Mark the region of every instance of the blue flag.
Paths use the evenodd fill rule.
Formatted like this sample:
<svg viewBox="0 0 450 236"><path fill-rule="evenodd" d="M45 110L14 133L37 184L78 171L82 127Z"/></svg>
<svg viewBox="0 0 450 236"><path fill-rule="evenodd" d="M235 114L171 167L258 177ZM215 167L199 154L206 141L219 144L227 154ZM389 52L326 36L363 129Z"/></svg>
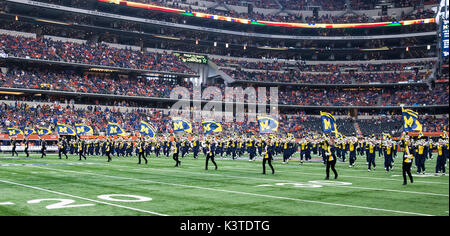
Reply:
<svg viewBox="0 0 450 236"><path fill-rule="evenodd" d="M404 109L402 106L402 113L403 127L405 132L410 132L415 131L422 132L422 126L418 119L418 113L413 111L409 109Z"/></svg>
<svg viewBox="0 0 450 236"><path fill-rule="evenodd" d="M142 120L139 126L139 130L140 134L145 135L143 136L148 136L152 138L154 138L156 135L156 129L152 125L147 123L143 121Z"/></svg>
<svg viewBox="0 0 450 236"><path fill-rule="evenodd" d="M190 133L192 133L192 126L190 122L182 118L174 117L173 119L172 117L173 125L173 131L175 132L179 132L184 131Z"/></svg>
<svg viewBox="0 0 450 236"><path fill-rule="evenodd" d="M61 135L70 135L75 136L76 134L75 130L71 127L64 124L57 123L56 127L57 129L58 134Z"/></svg>
<svg viewBox="0 0 450 236"><path fill-rule="evenodd" d="M260 129L260 133L262 134L265 133L269 133L276 132L278 129L279 122L274 119L270 117L264 117L260 116L262 117L258 117L258 121Z"/></svg>
<svg viewBox="0 0 450 236"><path fill-rule="evenodd" d="M126 132L121 128L119 124L115 123L108 122L106 134L109 135L114 135L125 136L126 134Z"/></svg>
<svg viewBox="0 0 450 236"><path fill-rule="evenodd" d="M16 136L24 133L19 129L15 128L8 128L7 127L9 136Z"/></svg>
<svg viewBox="0 0 450 236"><path fill-rule="evenodd" d="M211 120L206 120L208 121L202 121L203 131L204 129L204 134L209 134L215 132L220 132L222 131L222 127L221 123L219 123L215 121Z"/></svg>
<svg viewBox="0 0 450 236"><path fill-rule="evenodd" d="M76 134L79 135L93 135L93 128L90 126L83 124L76 124L75 126Z"/></svg>
<svg viewBox="0 0 450 236"><path fill-rule="evenodd" d="M38 135L38 136L42 136L45 135L50 134L53 132L49 129L44 127L38 127L37 129L36 127L36 131Z"/></svg>
<svg viewBox="0 0 450 236"><path fill-rule="evenodd" d="M30 134L35 134L36 132L34 128L25 128L24 131L24 135L28 137Z"/></svg>
<svg viewBox="0 0 450 236"><path fill-rule="evenodd" d="M334 116L329 113L325 112L320 112L321 117L322 121L322 129L324 133L330 133L332 132L336 134L338 133L337 129L336 120Z"/></svg>

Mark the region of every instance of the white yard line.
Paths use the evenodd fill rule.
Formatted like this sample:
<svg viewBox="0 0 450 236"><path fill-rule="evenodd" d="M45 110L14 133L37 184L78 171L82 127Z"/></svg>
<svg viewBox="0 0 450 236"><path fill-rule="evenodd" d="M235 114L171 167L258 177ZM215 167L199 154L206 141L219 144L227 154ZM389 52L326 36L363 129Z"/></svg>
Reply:
<svg viewBox="0 0 450 236"><path fill-rule="evenodd" d="M357 178L361 179L378 180L399 181L403 181L400 179L382 178L366 176L354 176L341 174L338 176L342 177ZM257 174L259 172L256 172L262 170L261 163L259 163L258 167L251 169L252 168L239 167L219 166L220 169L245 170L250 170ZM296 165L298 166L280 164L281 168L289 167L295 168L299 171L305 167L315 169L323 169L325 174L325 166L321 167ZM447 185L450 183L437 182L431 181L415 180L415 182L419 183L436 184L443 185ZM310 173L300 171L294 173L298 174L315 175L320 176L324 176L324 174ZM202 161L202 165L195 165L187 163L183 164L182 162L182 166L203 167L204 163ZM342 171L358 171L367 172L367 170L354 170L346 169ZM276 169L276 173L288 173L285 170L281 171ZM384 172L384 169L380 169L380 171L372 171L372 173ZM149 163L151 164L151 161L155 159L149 159ZM337 168L338 174L341 169ZM391 174L395 172L393 172L385 174ZM447 178L450 176L443 176ZM117 163L112 163L115 164Z"/></svg>
<svg viewBox="0 0 450 236"><path fill-rule="evenodd" d="M257 180L266 181L266 180L287 183L296 183L295 181L289 180L279 179L261 178L242 176L235 176L231 175L217 174L197 172L186 171L174 169L170 169L164 168L165 169L153 168L134 168L129 170L137 171L144 173L148 172L148 170L155 171L153 170L159 171L163 171L176 172L193 174L200 175L216 176L232 178L253 179ZM327 187L333 187L348 188L365 190L382 191L393 192L413 194L426 195L449 197L449 195L448 194L444 194L424 192L405 191L392 189L371 188L365 187L350 186L342 185L327 185Z"/></svg>
<svg viewBox="0 0 450 236"><path fill-rule="evenodd" d="M0 202L0 205L14 205L14 203L12 202Z"/></svg>
<svg viewBox="0 0 450 236"><path fill-rule="evenodd" d="M66 170L62 170L44 167L36 166L34 168L46 169L51 170L56 170L64 172L80 174L86 174L110 178L128 180L144 182L178 187L191 188L211 191L220 192L230 193L244 195L254 196L259 197L277 199L288 200L300 202L304 202L318 204L350 208L354 208L368 210L380 211L400 214L407 215L432 216L432 215L422 213L402 211L386 209L369 207L344 204L325 202L286 197L270 195L245 192L229 190L212 188L181 184L163 182L143 179L139 179L127 177L114 176L94 173L89 173L78 171Z"/></svg>
<svg viewBox="0 0 450 236"><path fill-rule="evenodd" d="M81 199L84 200L97 203L126 209L150 214L160 216L167 216L167 215L155 212L125 206L107 202L91 199L78 196L70 194L59 192L42 188L34 186L28 185L0 179L0 183L1 182L9 184L16 185L24 187L33 189L47 192L59 195L66 196L73 198Z"/></svg>

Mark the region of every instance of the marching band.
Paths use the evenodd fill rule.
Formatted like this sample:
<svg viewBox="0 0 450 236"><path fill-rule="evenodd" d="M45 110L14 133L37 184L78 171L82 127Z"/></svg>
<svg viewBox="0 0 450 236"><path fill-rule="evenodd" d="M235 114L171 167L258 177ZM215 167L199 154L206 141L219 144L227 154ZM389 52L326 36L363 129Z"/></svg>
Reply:
<svg viewBox="0 0 450 236"><path fill-rule="evenodd" d="M146 157L152 153L158 158L162 156L168 157L171 152L177 166L181 166L181 160L192 152L195 159L202 151L207 158L205 169L207 169L208 159L217 167L214 157L241 159L247 152L249 161L253 161L258 158L273 157L282 157L282 163L286 165L290 161L299 159L298 164L302 164L306 161L311 161L313 155L320 158L325 166L331 157L335 157L335 161L348 162L348 168L355 167L356 159L365 157L368 171L375 170L377 157L384 158L384 169L387 173L393 169L398 152L402 152L407 163L415 164L418 174L425 174L425 162L433 158L433 151L437 154L435 173L445 173L446 161L449 157L449 146L448 137L444 134L436 140L424 137L413 138L405 134L398 140L394 140L389 134L378 137L374 135L364 137L355 135L334 137L334 135L322 134L304 135L296 140L291 134L286 137L277 137L270 135L252 136L248 137L242 136L194 136L189 138L185 136L177 137L162 136L157 138L140 137L135 141L128 137L121 137L117 139L108 138L104 140L96 139L72 139L68 142L64 137L57 142L59 156L68 154L73 155L79 155L80 159L95 155L108 157L108 162L112 160L111 156L120 157L130 157L134 155L139 157L139 163L142 157L147 165ZM42 158L46 155L46 140L40 140ZM19 142L13 139L11 143L14 149L12 153L17 155L16 148ZM27 146L28 151L28 140L22 144Z"/></svg>

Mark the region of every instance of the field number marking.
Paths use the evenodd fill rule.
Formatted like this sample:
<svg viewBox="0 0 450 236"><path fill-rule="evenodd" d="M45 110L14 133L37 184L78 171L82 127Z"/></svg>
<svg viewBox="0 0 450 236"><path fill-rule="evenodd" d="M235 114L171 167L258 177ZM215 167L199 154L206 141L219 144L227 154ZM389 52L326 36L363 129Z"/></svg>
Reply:
<svg viewBox="0 0 450 236"><path fill-rule="evenodd" d="M48 201L60 201L57 203L51 204L46 206L47 209L54 209L69 208L78 207L95 206L95 204L88 204L70 205L75 202L75 200L69 199L48 198L46 199L38 199L30 200L26 203L32 204L41 203L39 202ZM101 195L97 196L98 198L109 201L122 202L141 202L150 201L153 199L151 198L135 195L115 194L108 194L104 195ZM132 199L119 199L113 197L120 197L118 196L129 198L134 198Z"/></svg>
<svg viewBox="0 0 450 236"><path fill-rule="evenodd" d="M56 209L67 208L80 207L93 206L96 204L85 204L73 205L69 205L75 202L75 200L67 199L47 198L49 199L38 199L30 200L26 203L32 204L41 203L39 202L46 201L60 201L57 203L51 204L46 206L47 209Z"/></svg>
<svg viewBox="0 0 450 236"><path fill-rule="evenodd" d="M134 195L115 194L108 194L106 195L99 195L98 198L105 200L111 201L124 202L140 202L151 201L152 199L152 198L140 196ZM113 197L120 197L118 196L129 198L134 198L134 200L120 199L119 199Z"/></svg>
<svg viewBox="0 0 450 236"><path fill-rule="evenodd" d="M163 216L168 216L168 215L141 209L120 205L113 203L91 199L70 194L55 191L35 186L28 185L0 179L0 182L15 185L42 191L60 195L92 202L115 207L122 208L135 211L154 215ZM55 201L59 201L59 203L49 205L46 209L54 209L72 207L87 206L90 204L74 205L69 205L76 201L69 199L57 199L50 198L46 199L39 199L29 200L28 203L38 203L42 201L47 201L51 200ZM131 201L135 202L138 201L140 202L153 200L151 198L133 195L117 194L108 194L106 195L101 195L96 197L100 198L100 196L108 198L109 196L109 201ZM120 196L125 197L134 198L134 200L123 200L112 198L115 196ZM6 202L9 204L5 204L3 201L3 205L11 205L15 203L10 202Z"/></svg>

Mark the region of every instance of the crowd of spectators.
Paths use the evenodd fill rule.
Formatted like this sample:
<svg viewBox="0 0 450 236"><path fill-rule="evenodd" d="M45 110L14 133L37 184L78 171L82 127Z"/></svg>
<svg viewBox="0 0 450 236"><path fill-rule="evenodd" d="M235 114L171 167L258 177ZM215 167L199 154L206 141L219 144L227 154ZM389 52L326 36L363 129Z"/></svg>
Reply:
<svg viewBox="0 0 450 236"><path fill-rule="evenodd" d="M293 64L285 62L251 62L244 60L232 60L214 59L213 61L225 72L237 80L325 84L384 83L394 83L406 81L419 81L427 77L428 72L424 71L433 68L434 62L383 64L357 64L335 65L331 64L311 65ZM137 69L190 74L196 74L171 54L138 51L130 48L122 49L116 48L103 43L85 43L65 42L42 38L33 38L0 34L0 52L16 57ZM51 68L28 68L21 65L0 71L0 87L17 88L29 88L60 91L167 98L175 86L187 87L192 93L192 83L181 80L132 76L128 77L124 76L87 73L71 70L58 70ZM169 133L172 129L169 115L156 108L135 108L113 109L93 105L86 108L77 108L72 105L31 105L17 102L13 105L1 104L0 109L0 126L4 132L7 127L52 126L59 122L71 125L83 123L93 126L97 133L102 132L109 121L118 122L128 131L136 130L140 120L145 120L157 125L159 133ZM417 86L379 89L375 88L363 88L341 89L329 87L316 88L283 86L278 89L279 104L284 105L319 106L378 106L419 105L448 105L449 88L447 84L440 84L432 89ZM401 120L400 116L383 116L373 120L354 120L350 118L338 119L338 125L342 133L348 135L356 131L353 122L358 122L363 131L379 133L388 129L397 131ZM301 114L292 115L282 114L280 118L280 132L298 134L316 132L320 132L320 118ZM252 19L263 19L304 22L316 21L333 23L368 22L373 21L369 17L349 15L337 17L322 15L319 20L296 15L281 16L277 15L261 15L257 13L252 15ZM236 133L258 133L258 125L254 122L235 122L224 124L224 129ZM431 116L424 116L423 120L425 131L438 131L448 124L448 116L441 120ZM340 4L343 0L337 2L314 0L310 4L320 4L324 10L342 10ZM400 19L430 18L434 13L429 10L424 11L419 9L411 14L400 16ZM290 9L303 9L305 1L279 0L281 4L292 5ZM134 0L166 5L176 4L180 1L162 1ZM257 6L272 7L269 0L253 0ZM414 5L418 0L399 1L402 7ZM360 0L353 0L352 3L358 3L363 10L370 1ZM408 67L422 67L421 72L404 68ZM200 123L194 123L194 131L200 132ZM246 15L230 12L232 16L246 17ZM230 5L236 0L227 0ZM386 18L393 21L398 18ZM223 94L224 86L220 85ZM207 12L217 12L212 9ZM125 29L132 27L128 25Z"/></svg>
<svg viewBox="0 0 450 236"><path fill-rule="evenodd" d="M370 72L379 71L396 71L394 72L403 71L409 67L421 67L427 69L431 69L434 65L436 61L418 61L406 63L390 63L372 64L368 63L362 64L312 64L308 65L304 62L297 61L294 63L283 60L278 61L276 60L261 61L263 60L253 61L244 58L240 59L233 59L211 58L212 61L219 66L224 67L229 67L249 69L272 70L280 71L287 67L296 67L303 71L316 72L331 72L351 68L358 71Z"/></svg>
<svg viewBox="0 0 450 236"><path fill-rule="evenodd" d="M394 106L402 104L406 104L411 105L418 106L426 104L431 105L443 104L448 104L449 100L449 88L448 84L440 84L430 90L427 88L422 88L416 87L409 89L400 90L390 89L391 90L386 89L380 95L378 104L384 106Z"/></svg>
<svg viewBox="0 0 450 236"><path fill-rule="evenodd" d="M137 78L124 78L108 76L97 74L81 74L71 70L59 71L55 71L39 68L30 68L26 69L12 68L6 73L0 73L0 87L38 89L88 93L121 95L136 96L155 97L168 98L172 89L178 85L192 90L192 83L187 83L183 81L179 81L174 79L150 79L145 77Z"/></svg>
<svg viewBox="0 0 450 236"><path fill-rule="evenodd" d="M35 59L87 64L92 65L111 66L116 67L156 71L177 73L196 74L190 68L185 65L173 55L168 53L161 53L137 51L130 48L124 49L115 48L104 44L87 43L83 44L71 42L56 41L44 38L36 38L21 36L16 36L5 34L0 34L0 47L10 56Z"/></svg>
<svg viewBox="0 0 450 236"><path fill-rule="evenodd" d="M136 130L141 120L153 122L162 122L157 119L160 111L154 110L136 108L132 110L111 109L98 106L90 106L86 108L74 108L76 106L55 104L51 105L30 105L26 103L17 103L13 105L2 104L0 109L1 119L0 123L4 131L8 127L20 127L20 128L41 126L44 127L55 127L57 123L61 123L74 126L76 124L83 123L92 126L95 134L99 134L100 132L104 132L107 126L108 122L115 122L120 124L126 130ZM164 126L158 126L160 132L164 132ZM163 123L156 123L159 125Z"/></svg>
<svg viewBox="0 0 450 236"><path fill-rule="evenodd" d="M426 87L388 88L381 89L371 88L351 88L347 89L331 88L320 88L320 89L304 87L300 89L285 88L278 91L279 103L285 105L298 105L305 106L309 105L316 106L392 106L409 105L413 106L434 105L441 105L448 104L449 94L448 85L444 86L437 86L431 90Z"/></svg>
<svg viewBox="0 0 450 236"><path fill-rule="evenodd" d="M332 64L302 65L297 62L294 64L282 61L266 61L250 62L245 60L225 59L212 59L219 67L223 71L235 80L239 80L267 82L301 83L324 84L349 84L380 83L417 82L426 80L435 62L434 61L426 62L422 62L379 64L348 64L340 65Z"/></svg>
<svg viewBox="0 0 450 236"><path fill-rule="evenodd" d="M74 105L60 104L55 103L50 105L46 104L41 105L16 102L9 105L5 103L0 104L0 127L1 133L6 133L7 128L12 127L20 128L41 126L42 127L55 127L57 123L61 123L73 126L79 123L83 123L92 126L94 130L94 134L102 134L106 129L108 122L114 122L120 124L123 129L132 134L136 134L139 129L139 124L142 120L150 123L157 127L158 135L173 134L173 129L170 114L161 109L149 108L110 108L103 106L96 106L78 107ZM370 119L357 119L346 116L337 118L337 127L340 133L347 135L358 134L354 124L357 123L363 135L369 135L373 134L380 135L383 133L397 134L402 131L402 122L400 114L393 116L375 116ZM290 133L297 137L301 137L304 134L322 134L322 123L321 118L317 116L307 115L301 112L297 114L280 115L278 119L279 123L279 134L283 134ZM226 135L255 135L259 133L259 125L255 122L243 121L245 122L222 122L224 133ZM448 116L444 116L440 118L430 115L421 115L420 122L422 123L424 132L436 132L444 130L444 126L448 126ZM193 133L202 133L201 122L193 122Z"/></svg>
<svg viewBox="0 0 450 236"><path fill-rule="evenodd" d="M65 27L37 22L32 23L23 21L5 20L0 22L1 29L34 33L39 35L33 42L26 37L22 38L15 37L16 41L24 40L29 41L26 46L35 48L42 47L41 52L15 52L33 58L51 58L55 60L67 60L83 62L90 61L104 65L118 66L127 68L151 70L172 70L176 72L193 73L189 69L178 63L170 55L145 53L139 51L123 49L119 50L104 43L115 43L140 47L157 48L166 50L183 51L205 54L226 55L235 57L268 58L276 58L316 60L373 60L433 57L437 50L427 50L423 46L428 44L435 45L430 37L409 37L392 40L387 39L381 40L347 41L336 41L330 42L322 40L282 40L253 37L235 37L225 34L212 34L208 31L192 31L169 27L162 29L157 34L163 37L173 37L181 40L164 40L154 36L156 31L135 22L125 21L114 21L106 27L113 29L119 29L135 33L143 33L147 35L137 35L131 38L127 34L98 32L93 33L90 28L78 27ZM84 21L78 22L78 17L69 17L75 14L63 14L68 19L53 19L71 24L84 24L88 27L93 26L104 26L86 15L86 24ZM336 34L352 35L352 30L342 31L335 29L315 29L304 34L327 36ZM40 39L41 35L47 35L86 40L87 42L83 44L56 42L56 40ZM388 51L366 51L361 54L360 49L377 49L383 47L394 48L405 47L405 44L415 49L405 52L392 54ZM411 26L415 29L408 29L408 33L431 31L434 24L425 24L429 29L422 29L419 25ZM103 50L107 48L108 52L100 53L90 53L85 55L79 52ZM62 47L65 51L67 47L74 48L75 52L69 50L67 56L56 47ZM159 57L165 59L168 63L160 64L154 64L155 59ZM278 48L290 48L286 51L261 49L261 47ZM146 37L144 46L140 40L141 37ZM335 53L341 50L347 50L346 54ZM306 50L307 53L298 52L299 49ZM11 42L13 47L18 47L15 42ZM213 46L213 42L217 42L218 46ZM227 42L229 47L224 47ZM243 50L244 44L247 49Z"/></svg>
<svg viewBox="0 0 450 236"><path fill-rule="evenodd" d="M261 71L249 71L224 69L222 70L236 80L241 80L265 82L299 83L314 84L356 84L381 83L417 82L425 81L427 77L428 73L424 72L415 73L414 71L404 72L374 73L337 72L326 73L315 73L303 72L295 70L287 71L280 73L281 72Z"/></svg>
<svg viewBox="0 0 450 236"><path fill-rule="evenodd" d="M177 86L181 86L188 89L192 94L193 88L193 84L184 80L170 79L165 78L153 79L143 77L135 78L117 77L93 74L81 74L74 71L62 71L33 68L10 68L7 73L0 73L0 86L11 88L28 88L63 91L91 93L98 94L108 94L163 98L169 98L172 90ZM278 90L279 105L324 106L392 106L404 104L407 105L437 105L448 104L448 85L440 84L433 89L428 89L428 87L416 86L393 88L388 87L383 89L371 88L351 88L345 89L333 87L323 87L319 88L307 87L299 87L281 86ZM223 84L219 86L224 97L225 88Z"/></svg>

